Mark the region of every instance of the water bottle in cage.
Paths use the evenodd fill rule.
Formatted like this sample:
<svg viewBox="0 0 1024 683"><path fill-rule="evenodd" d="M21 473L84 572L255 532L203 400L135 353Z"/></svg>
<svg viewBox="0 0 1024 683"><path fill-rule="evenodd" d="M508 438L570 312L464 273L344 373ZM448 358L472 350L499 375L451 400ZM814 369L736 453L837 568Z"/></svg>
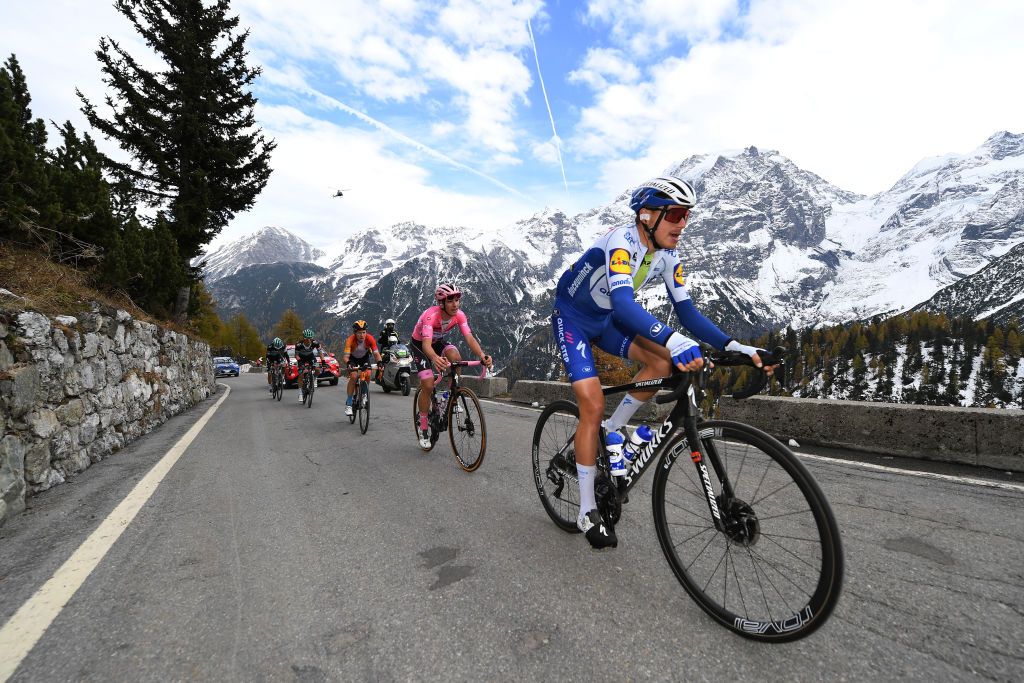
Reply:
<svg viewBox="0 0 1024 683"><path fill-rule="evenodd" d="M623 455L624 436L618 431L608 432L606 439L606 447L608 452L611 471L613 476L624 476L626 473L626 466Z"/></svg>
<svg viewBox="0 0 1024 683"><path fill-rule="evenodd" d="M450 393L449 391L445 391L440 393L438 397L438 411L439 415L444 415L449 398Z"/></svg>
<svg viewBox="0 0 1024 683"><path fill-rule="evenodd" d="M653 437L653 431L646 425L640 425L634 432L629 441L622 450L627 463L632 462L643 448Z"/></svg>

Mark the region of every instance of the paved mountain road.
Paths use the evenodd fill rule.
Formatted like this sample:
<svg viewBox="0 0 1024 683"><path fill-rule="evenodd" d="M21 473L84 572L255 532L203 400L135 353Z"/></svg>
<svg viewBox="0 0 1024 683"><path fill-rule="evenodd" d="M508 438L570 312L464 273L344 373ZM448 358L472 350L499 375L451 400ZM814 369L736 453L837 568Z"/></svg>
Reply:
<svg viewBox="0 0 1024 683"><path fill-rule="evenodd" d="M648 476L617 526L621 547L601 553L590 552L581 536L562 533L547 518L533 488L528 449L537 411L485 401L489 444L483 468L469 475L458 469L445 439L428 455L414 446L410 399L374 390L370 432L364 436L342 414L342 391L323 386L308 411L290 390L280 403L270 401L260 374L225 380L233 391L17 670L12 680L506 680L514 679L607 680L1021 680L1024 676L1024 493L1019 487L994 488L871 470L855 464L806 461L834 507L843 534L847 566L844 594L829 624L802 642L771 646L740 639L710 621L686 595L663 558L652 526ZM8 620L165 452L213 402L209 401L64 485L30 500L30 511L0 528L0 625Z"/></svg>

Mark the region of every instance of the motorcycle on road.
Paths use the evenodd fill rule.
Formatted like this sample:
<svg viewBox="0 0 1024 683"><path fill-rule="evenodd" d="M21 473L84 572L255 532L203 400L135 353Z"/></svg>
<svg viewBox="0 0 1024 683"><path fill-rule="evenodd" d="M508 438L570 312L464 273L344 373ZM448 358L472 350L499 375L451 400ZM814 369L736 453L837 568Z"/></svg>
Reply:
<svg viewBox="0 0 1024 683"><path fill-rule="evenodd" d="M383 369L377 376L376 383L380 385L386 394L392 391L401 391L404 397L410 394L410 378L412 371L412 358L411 353L406 345L398 342L397 337L392 337L392 344L383 351L384 360Z"/></svg>

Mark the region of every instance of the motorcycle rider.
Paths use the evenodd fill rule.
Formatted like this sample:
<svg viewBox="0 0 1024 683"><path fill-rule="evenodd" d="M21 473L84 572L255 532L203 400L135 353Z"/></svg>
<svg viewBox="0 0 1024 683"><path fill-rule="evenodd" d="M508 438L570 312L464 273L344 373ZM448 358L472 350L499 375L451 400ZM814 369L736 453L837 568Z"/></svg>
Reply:
<svg viewBox="0 0 1024 683"><path fill-rule="evenodd" d="M389 348L394 344L402 343L400 338L396 329L396 322L392 317L385 321L384 325L377 338L378 345L383 359L383 362L378 367L376 377L376 381L379 383L382 377L384 366L390 360ZM391 341L393 336L396 341Z"/></svg>

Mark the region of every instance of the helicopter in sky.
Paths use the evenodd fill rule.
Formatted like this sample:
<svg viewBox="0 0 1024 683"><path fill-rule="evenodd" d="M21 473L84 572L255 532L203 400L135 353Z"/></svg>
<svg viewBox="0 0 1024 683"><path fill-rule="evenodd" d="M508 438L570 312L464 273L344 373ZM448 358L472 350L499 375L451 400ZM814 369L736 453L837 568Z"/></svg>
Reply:
<svg viewBox="0 0 1024 683"><path fill-rule="evenodd" d="M337 189L333 195L332 194L332 198L335 197L344 197L343 192L347 191L351 191L347 188L343 188L345 189Z"/></svg>

